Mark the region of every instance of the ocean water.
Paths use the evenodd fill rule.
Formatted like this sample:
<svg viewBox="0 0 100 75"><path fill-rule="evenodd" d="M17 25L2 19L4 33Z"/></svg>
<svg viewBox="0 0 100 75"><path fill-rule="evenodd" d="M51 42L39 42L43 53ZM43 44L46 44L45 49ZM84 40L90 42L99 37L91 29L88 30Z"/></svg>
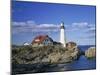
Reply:
<svg viewBox="0 0 100 75"><path fill-rule="evenodd" d="M87 59L84 55L81 55L79 59L74 61L70 63L58 64L50 64L52 65L48 64L37 64L29 65L31 64L26 65L22 64L24 65L17 65L13 66L12 70L13 72L12 71L13 74L18 73L35 73L50 72L54 72L67 71L82 70L87 70L96 69L96 59L89 59L91 60ZM90 47L94 47L92 46L79 46L80 50L84 52L86 50Z"/></svg>

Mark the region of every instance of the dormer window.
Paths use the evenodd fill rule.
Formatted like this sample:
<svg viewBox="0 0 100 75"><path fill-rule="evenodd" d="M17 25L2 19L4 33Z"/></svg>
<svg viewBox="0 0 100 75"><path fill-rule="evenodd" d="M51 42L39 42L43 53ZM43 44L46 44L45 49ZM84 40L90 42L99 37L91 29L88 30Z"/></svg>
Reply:
<svg viewBox="0 0 100 75"><path fill-rule="evenodd" d="M37 39L36 38L35 42L39 42L41 40Z"/></svg>

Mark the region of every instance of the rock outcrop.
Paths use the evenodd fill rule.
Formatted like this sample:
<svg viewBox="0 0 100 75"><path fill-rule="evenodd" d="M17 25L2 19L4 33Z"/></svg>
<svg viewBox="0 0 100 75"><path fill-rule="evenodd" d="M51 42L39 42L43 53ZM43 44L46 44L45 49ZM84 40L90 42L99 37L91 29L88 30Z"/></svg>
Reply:
<svg viewBox="0 0 100 75"><path fill-rule="evenodd" d="M96 56L96 51L95 47L89 47L91 48L87 48L89 49L85 51L85 56L88 58L95 58Z"/></svg>
<svg viewBox="0 0 100 75"><path fill-rule="evenodd" d="M70 42L66 44L66 48L65 48L61 46L54 46L56 45L52 46L47 46L39 47L25 46L21 47L17 48L19 47L12 48L12 63L15 64L28 64L43 63L51 63L49 64L54 63L63 63L70 62L77 59L79 55L79 50L76 44L77 43L71 42Z"/></svg>

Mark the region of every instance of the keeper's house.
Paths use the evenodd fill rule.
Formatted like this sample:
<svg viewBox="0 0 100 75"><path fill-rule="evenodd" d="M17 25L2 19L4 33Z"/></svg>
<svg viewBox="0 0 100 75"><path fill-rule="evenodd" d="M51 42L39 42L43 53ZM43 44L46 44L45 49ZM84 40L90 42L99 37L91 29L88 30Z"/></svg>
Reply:
<svg viewBox="0 0 100 75"><path fill-rule="evenodd" d="M47 35L38 35L40 36L36 36L33 40L32 43L31 43L33 47L42 46L44 46L53 45L53 41L52 38L51 38Z"/></svg>

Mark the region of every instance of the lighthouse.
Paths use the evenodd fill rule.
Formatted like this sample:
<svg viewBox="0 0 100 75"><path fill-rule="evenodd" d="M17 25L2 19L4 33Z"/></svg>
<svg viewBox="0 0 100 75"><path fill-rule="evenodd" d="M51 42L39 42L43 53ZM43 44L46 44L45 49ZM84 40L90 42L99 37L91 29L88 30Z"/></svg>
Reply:
<svg viewBox="0 0 100 75"><path fill-rule="evenodd" d="M60 42L64 48L65 47L66 47L65 35L65 31L64 22L62 22L60 28Z"/></svg>

